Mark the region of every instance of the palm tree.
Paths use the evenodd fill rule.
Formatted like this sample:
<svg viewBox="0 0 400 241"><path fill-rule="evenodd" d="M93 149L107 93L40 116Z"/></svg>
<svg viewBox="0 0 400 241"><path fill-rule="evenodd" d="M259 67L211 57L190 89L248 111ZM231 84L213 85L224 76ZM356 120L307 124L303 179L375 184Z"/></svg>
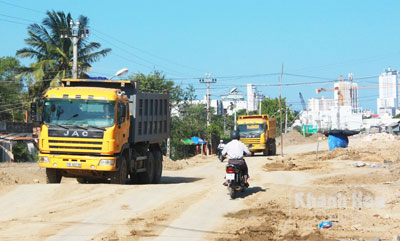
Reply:
<svg viewBox="0 0 400 241"><path fill-rule="evenodd" d="M70 28L71 13L66 14L63 11L58 12L52 11L47 11L47 17L42 21L42 25L36 24L31 24L28 28L29 38L25 39L26 44L29 46L16 51L17 56L23 58L31 58L37 62L31 64L31 66L25 69L25 74L32 74L38 81L31 87L29 92L37 94L42 92L50 86L55 86L59 84L59 79L71 76L73 49L72 41L68 38L61 38L60 35L63 30ZM112 50L109 48L97 51L95 51L101 47L100 43L94 42L89 42L84 38L80 38L78 42L78 72L78 77L87 77L86 72L91 68L90 64L107 55ZM80 29L84 29L88 28L88 18L82 15L79 17L80 25Z"/></svg>

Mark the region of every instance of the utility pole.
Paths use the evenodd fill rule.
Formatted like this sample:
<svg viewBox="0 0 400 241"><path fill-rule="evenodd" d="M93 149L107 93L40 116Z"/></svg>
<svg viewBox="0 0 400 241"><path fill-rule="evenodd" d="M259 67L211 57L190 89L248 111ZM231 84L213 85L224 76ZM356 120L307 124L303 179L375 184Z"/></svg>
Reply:
<svg viewBox="0 0 400 241"><path fill-rule="evenodd" d="M89 35L89 30L87 29L80 28L80 23L78 19L75 24L71 18L70 23L70 28L68 29L62 29L60 34L60 38L68 38L72 41L73 47L73 59L72 74L72 78L77 80L78 76L78 43L80 38L87 38Z"/></svg>
<svg viewBox="0 0 400 241"><path fill-rule="evenodd" d="M211 78L211 73L209 72L205 74L205 79L201 78L199 81L201 82L199 83L206 83L207 89L206 101L207 101L206 109L207 113L207 127L211 126L210 125L211 120L210 107L211 102L210 97L210 85L211 83L215 83L218 81L214 78ZM210 147L212 150L212 142L211 131L209 134L209 139ZM210 154L211 154L209 149L207 155Z"/></svg>
<svg viewBox="0 0 400 241"><path fill-rule="evenodd" d="M281 93L282 79L283 73L284 63L282 63L282 66L280 78L279 93L279 107L280 119L280 123L281 139L281 155L283 158L283 140L282 123L282 116L281 99Z"/></svg>

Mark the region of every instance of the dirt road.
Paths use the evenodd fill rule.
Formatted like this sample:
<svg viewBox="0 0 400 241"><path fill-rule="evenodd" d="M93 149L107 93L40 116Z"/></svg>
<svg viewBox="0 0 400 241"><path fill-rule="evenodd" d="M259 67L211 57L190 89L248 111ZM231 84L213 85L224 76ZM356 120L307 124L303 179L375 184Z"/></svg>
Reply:
<svg viewBox="0 0 400 241"><path fill-rule="evenodd" d="M225 163L220 163L216 158L207 160L199 166L175 171L164 171L161 185L122 185L100 184L79 184L72 180L65 179L60 185L36 184L6 185L0 186L0 202L2 206L0 217L0 240L130 240L145 239L168 240L203 240L213 234L225 233L224 229L215 230L216 225L222 222L221 218L228 212L232 212L244 207L244 200L250 196L267 191L261 180L265 179L268 173L264 172L261 167L266 162L266 157L257 156L247 158L252 177L251 187L241 196L235 200L230 200L225 187L221 185L223 181ZM293 152L292 148L287 152Z"/></svg>
<svg viewBox="0 0 400 241"><path fill-rule="evenodd" d="M397 151L400 147L400 141L389 139L390 146L385 140L368 140L354 139L348 149L340 149L328 153L326 142L301 144L285 148L285 157L276 156L272 157L255 156L246 158L250 171L250 188L241 196L234 200L230 200L223 182L225 163L221 163L215 158L205 159L198 157L173 165L176 170L164 171L161 185L150 185L77 184L74 179L65 179L61 184L53 185L43 184L44 172L31 164L25 164L21 166L0 166L0 202L2 206L0 213L0 240L218 240L238 239L245 240L337 240L347 238L372 238L376 235L385 238L392 237L399 231L400 211L396 204L400 202L400 190ZM352 193L370 195L375 201L380 197L385 197L384 207L356 208L351 208L351 199L346 208L318 207L308 203L307 194L319 202L321 198L339 194L352 199ZM31 182L22 178L10 179L18 169L29 170ZM329 230L320 230L316 227L321 220L328 220L334 222L334 227ZM367 163L367 167L357 168L353 166L354 162L360 160ZM297 202L295 196L301 194L305 203ZM374 162L379 164L377 168L368 167ZM318 157L315 153L319 145Z"/></svg>

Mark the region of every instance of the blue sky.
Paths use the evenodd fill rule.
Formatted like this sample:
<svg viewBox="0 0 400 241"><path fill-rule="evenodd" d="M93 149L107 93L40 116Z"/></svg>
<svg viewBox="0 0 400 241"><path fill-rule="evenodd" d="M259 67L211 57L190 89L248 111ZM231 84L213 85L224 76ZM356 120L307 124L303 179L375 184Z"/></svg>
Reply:
<svg viewBox="0 0 400 241"><path fill-rule="evenodd" d="M148 73L154 69L162 70L178 84L195 86L198 98L202 98L205 93L205 86L195 78L204 77L204 72L211 72L217 79L211 90L212 98L217 98L234 87L240 87L248 83L261 84L277 84L279 75L251 77L251 75L274 73L280 72L284 61L284 73L321 77L321 79L284 75L282 83L312 82L338 78L352 72L360 86L378 85L378 77L357 80L361 77L377 76L389 66L395 69L400 69L400 37L398 12L400 1L340 1L214 1L125 1L29 0L0 0L0 56L15 56L15 51L25 46L23 39L27 37L26 25L32 22L40 23L45 16L44 12L51 10L70 12L74 18L83 15L89 17L91 30L90 41L100 42L102 46L114 49L110 55L93 65L92 75L111 75L117 70L127 66L131 73L138 72ZM301 108L298 92L302 92L305 98L318 97L333 97L333 92L325 92L319 95L315 94L315 88L332 88L334 83L322 83L320 84L282 87L282 94L296 110ZM376 99L378 95L378 89L361 89L359 93L361 107L376 110ZM278 97L278 87L260 87L266 96ZM224 78L228 76L242 76L244 77ZM29 59L22 62L28 65Z"/></svg>

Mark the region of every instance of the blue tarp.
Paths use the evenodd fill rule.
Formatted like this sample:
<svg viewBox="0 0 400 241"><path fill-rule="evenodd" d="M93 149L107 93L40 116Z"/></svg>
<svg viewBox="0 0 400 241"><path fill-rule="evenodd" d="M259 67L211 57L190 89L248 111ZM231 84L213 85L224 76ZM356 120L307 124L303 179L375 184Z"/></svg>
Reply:
<svg viewBox="0 0 400 241"><path fill-rule="evenodd" d="M189 139L197 145L200 144L206 144L206 142L202 139L199 137L192 137Z"/></svg>
<svg viewBox="0 0 400 241"><path fill-rule="evenodd" d="M334 149L339 147L342 148L347 148L348 144L349 141L347 136L343 134L330 134L328 138L328 142L329 148L330 151L334 150Z"/></svg>

